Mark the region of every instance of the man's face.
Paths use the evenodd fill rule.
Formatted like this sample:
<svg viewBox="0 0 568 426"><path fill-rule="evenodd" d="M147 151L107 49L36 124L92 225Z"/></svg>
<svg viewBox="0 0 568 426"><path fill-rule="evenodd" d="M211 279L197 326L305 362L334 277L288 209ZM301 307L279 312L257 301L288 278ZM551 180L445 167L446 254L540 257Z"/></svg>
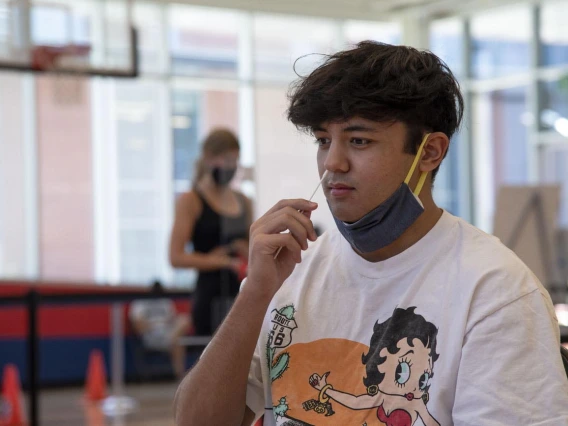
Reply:
<svg viewBox="0 0 568 426"><path fill-rule="evenodd" d="M338 219L345 222L355 222L391 196L404 180L412 164L414 156L404 152L407 130L403 123L382 123L355 117L343 122L325 122L313 131L319 145L317 159L320 178L327 169L328 173L322 186L333 215Z"/></svg>

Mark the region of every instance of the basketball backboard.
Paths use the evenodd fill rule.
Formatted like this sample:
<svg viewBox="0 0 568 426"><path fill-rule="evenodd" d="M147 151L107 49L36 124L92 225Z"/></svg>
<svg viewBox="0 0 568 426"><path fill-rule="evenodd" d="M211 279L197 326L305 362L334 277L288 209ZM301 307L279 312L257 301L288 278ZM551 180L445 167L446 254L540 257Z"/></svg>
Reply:
<svg viewBox="0 0 568 426"><path fill-rule="evenodd" d="M25 71L98 76L123 77L136 77L138 73L137 42L136 32L132 23L131 0L0 0L0 70Z"/></svg>

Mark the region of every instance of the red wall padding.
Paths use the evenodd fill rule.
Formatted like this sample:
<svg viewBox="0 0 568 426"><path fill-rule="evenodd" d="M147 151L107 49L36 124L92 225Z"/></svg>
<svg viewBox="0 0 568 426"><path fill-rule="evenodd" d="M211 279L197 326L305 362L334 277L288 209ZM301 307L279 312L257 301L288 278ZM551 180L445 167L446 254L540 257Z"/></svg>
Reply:
<svg viewBox="0 0 568 426"><path fill-rule="evenodd" d="M110 335L110 304L99 303L93 304L80 303L58 305L50 304L40 307L38 314L39 330L40 337L102 337ZM41 293L83 293L88 294L104 292L125 291L145 291L149 288L142 288L88 285L57 284L23 283L6 282L0 281L0 297L22 295L26 294L33 287ZM25 338L27 334L28 318L26 307L0 307L0 338ZM175 302L178 313L190 313L190 300L177 299ZM127 319L128 310L126 305L124 310L126 333L130 332Z"/></svg>

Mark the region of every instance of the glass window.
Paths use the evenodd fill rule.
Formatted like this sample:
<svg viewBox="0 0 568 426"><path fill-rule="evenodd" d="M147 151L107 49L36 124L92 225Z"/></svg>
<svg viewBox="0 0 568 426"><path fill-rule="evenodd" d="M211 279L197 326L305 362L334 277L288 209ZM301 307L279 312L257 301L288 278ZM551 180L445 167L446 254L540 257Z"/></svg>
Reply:
<svg viewBox="0 0 568 426"><path fill-rule="evenodd" d="M168 14L169 26L169 42L172 70L174 74L214 77L237 77L238 57L239 13L234 11L182 5L170 5Z"/></svg>
<svg viewBox="0 0 568 426"><path fill-rule="evenodd" d="M199 91L183 90L172 90L172 118L171 123L173 134L173 158L174 162L173 173L175 182L180 181L182 188L181 193L187 190L192 179L194 171L194 164L199 155L199 126L201 98Z"/></svg>
<svg viewBox="0 0 568 426"><path fill-rule="evenodd" d="M229 128L238 135L238 95L236 91L183 88L183 84L173 86L171 98L172 102L172 117L171 122L173 134L174 154L173 176L175 183L175 191L177 195L190 189L194 173L195 163L200 154L200 148L202 141L212 128L221 127Z"/></svg>
<svg viewBox="0 0 568 426"><path fill-rule="evenodd" d="M81 33L85 29L80 25L81 21L80 19L77 26L71 6L64 4L48 4L46 5L36 2L31 9L30 17L31 21L31 39L34 44L41 45L63 46L75 42L75 33Z"/></svg>
<svg viewBox="0 0 568 426"><path fill-rule="evenodd" d="M477 198L475 204L477 208L476 217L479 226L486 231L490 231L493 218L494 200L498 189L501 185L520 184L526 184L528 179L526 110L527 111L526 101L527 87L522 87L476 94L473 98L472 115L472 125L474 160L474 172Z"/></svg>
<svg viewBox="0 0 568 426"><path fill-rule="evenodd" d="M135 2L133 12L133 17L138 33L139 54L140 68L143 73L163 73L167 71L168 60L167 53L164 48L166 37L162 17L165 9L165 5L137 2Z"/></svg>
<svg viewBox="0 0 568 426"><path fill-rule="evenodd" d="M552 2L542 4L541 9L540 22L542 50L541 63L544 65L563 65L568 64L568 27L566 24L566 18L568 15L568 4L565 0L561 2Z"/></svg>
<svg viewBox="0 0 568 426"><path fill-rule="evenodd" d="M344 23L344 34L345 40L348 45L352 45L364 40L372 40L392 44L399 44L401 39L400 28L398 24L390 22L382 22L360 21L349 20Z"/></svg>
<svg viewBox="0 0 568 426"><path fill-rule="evenodd" d="M316 158L317 152L317 147L312 137L298 131L286 118L285 112L288 105L286 94L287 87L257 87L255 91L256 118L255 122L256 148L257 146L255 170L257 196L256 207L258 212L265 212L269 209L281 198L308 198L317 186L319 181ZM311 216L313 223L323 231L336 227L327 205L323 192L320 187L312 199L321 206Z"/></svg>
<svg viewBox="0 0 568 426"><path fill-rule="evenodd" d="M89 49L85 61L68 54L59 59L69 65L90 65L99 68L116 68L120 70L129 69L131 65L129 52L131 45L128 17L128 2L124 0L106 0L102 2L95 0L55 0L48 2L33 0L30 16L31 22L31 39L33 44L37 46L46 46L65 47L71 45L82 46Z"/></svg>
<svg viewBox="0 0 568 426"><path fill-rule="evenodd" d="M46 280L69 280L92 281L94 276L93 193L91 122L90 81L86 79L41 75L36 77L36 94L38 162L40 253L40 277Z"/></svg>
<svg viewBox="0 0 568 426"><path fill-rule="evenodd" d="M540 82L540 89L542 110L540 116L541 129L554 131L568 138L568 76L560 80L544 82Z"/></svg>
<svg viewBox="0 0 568 426"><path fill-rule="evenodd" d="M568 76L560 80L541 82L540 87L542 110L540 114L540 128L539 139L548 144L541 147L539 168L541 181L547 183L557 183L561 184L560 225L564 227L568 226L568 176L566 164L568 164Z"/></svg>
<svg viewBox="0 0 568 426"><path fill-rule="evenodd" d="M26 278L26 265L28 260L26 256L26 214L30 212L26 205L26 180L25 171L26 151L24 145L25 132L24 128L25 118L23 113L24 109L24 78L21 74L3 73L0 79L0 91L2 95L0 99L0 278Z"/></svg>
<svg viewBox="0 0 568 426"><path fill-rule="evenodd" d="M25 36L24 14L23 11L27 9L21 1L17 3L12 0L0 0L0 56L3 61L9 61L12 63L29 64L29 47L27 44L27 36Z"/></svg>
<svg viewBox="0 0 568 426"><path fill-rule="evenodd" d="M163 141L160 135L160 112L162 108L159 101L159 85L148 81L138 80L134 82L126 81L117 82L115 88L115 117L118 187L118 232L120 267L120 279L121 283L148 284L154 279L161 278L163 264L166 254L164 223L170 223L163 215L163 202L168 198L163 196L161 183L164 169L160 159L164 157Z"/></svg>
<svg viewBox="0 0 568 426"><path fill-rule="evenodd" d="M197 88L185 87L184 81L174 83L171 92L172 112L171 123L173 135L173 160L174 200L181 194L190 190L193 182L196 162L200 155L200 149L202 141L211 130L217 127L222 127L230 129L238 135L239 113L238 95L236 90L213 90L206 88ZM196 278L196 271L185 269L175 269L172 279L172 285L190 287ZM192 251L191 245L188 241L187 251Z"/></svg>
<svg viewBox="0 0 568 426"><path fill-rule="evenodd" d="M493 153L495 161L494 183L496 187L503 184L522 184L527 182L527 130L524 120L527 111L526 100L526 93L527 89L523 87L503 90L493 92L489 95L493 113L493 118L491 124L494 144Z"/></svg>
<svg viewBox="0 0 568 426"><path fill-rule="evenodd" d="M130 28L128 4L125 0L105 0L104 5L100 10L98 19L102 19L102 24L104 27L104 35L101 40L96 41L105 47L103 66L108 68L129 69L131 65L130 60L131 39L130 38Z"/></svg>
<svg viewBox="0 0 568 426"><path fill-rule="evenodd" d="M561 188L559 225L565 228L568 226L568 167L565 166L568 164L568 147L561 144L555 144L544 147L541 152L540 177L541 181L545 183L560 184ZM564 142L568 142L567 138Z"/></svg>
<svg viewBox="0 0 568 426"><path fill-rule="evenodd" d="M471 63L472 67L472 77L481 79L498 77L528 71L530 64L531 17L529 8L525 6L508 6L508 7L476 15L471 19L472 51Z"/></svg>
<svg viewBox="0 0 568 426"><path fill-rule="evenodd" d="M460 173L458 156L460 151L460 138L459 134L453 137L446 157L443 161L437 175L434 183L433 194L435 200L439 207L443 208L454 215L462 216L466 213L461 211L459 200L459 180L463 177L463 173Z"/></svg>
<svg viewBox="0 0 568 426"><path fill-rule="evenodd" d="M12 9L9 7L8 0L0 0L0 44L2 51L6 48L10 38L10 31L12 23Z"/></svg>
<svg viewBox="0 0 568 426"><path fill-rule="evenodd" d="M430 27L430 50L442 59L449 67L456 77L465 77L463 66L464 61L463 54L464 43L463 24L461 20L457 19L446 19L434 21Z"/></svg>
<svg viewBox="0 0 568 426"><path fill-rule="evenodd" d="M321 63L324 55L335 51L338 28L332 21L321 19L258 14L254 17L254 66L256 80L278 80L286 82L292 81L297 77L294 71L294 67L299 75L306 75Z"/></svg>
<svg viewBox="0 0 568 426"><path fill-rule="evenodd" d="M459 168L459 155L468 155L462 152L460 144L460 135L458 134L452 138L447 156L442 163L433 188L434 197L439 206L455 215L462 216L468 214L461 210L459 192L460 179L466 178ZM464 43L463 24L461 20L453 18L433 21L430 27L430 50L441 58L446 63L457 78L464 77L463 60L463 49Z"/></svg>

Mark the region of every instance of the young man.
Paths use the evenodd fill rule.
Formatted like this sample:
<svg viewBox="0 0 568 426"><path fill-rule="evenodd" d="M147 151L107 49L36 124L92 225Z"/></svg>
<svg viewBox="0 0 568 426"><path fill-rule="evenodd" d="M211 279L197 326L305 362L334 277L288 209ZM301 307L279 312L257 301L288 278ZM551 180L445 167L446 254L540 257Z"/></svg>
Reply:
<svg viewBox="0 0 568 426"><path fill-rule="evenodd" d="M264 413L264 425L568 425L568 382L560 359L558 326L548 294L528 268L499 241L435 206L431 184L462 118L463 101L456 81L448 68L435 55L406 47L364 42L351 50L337 53L293 88L288 116L296 126L313 132L318 146L317 162L327 202L338 227L317 239L309 215L317 206L305 200L282 200L251 227L249 276L232 310L196 367L181 383L176 399L177 425L247 425ZM278 247L285 247L274 260Z"/></svg>

